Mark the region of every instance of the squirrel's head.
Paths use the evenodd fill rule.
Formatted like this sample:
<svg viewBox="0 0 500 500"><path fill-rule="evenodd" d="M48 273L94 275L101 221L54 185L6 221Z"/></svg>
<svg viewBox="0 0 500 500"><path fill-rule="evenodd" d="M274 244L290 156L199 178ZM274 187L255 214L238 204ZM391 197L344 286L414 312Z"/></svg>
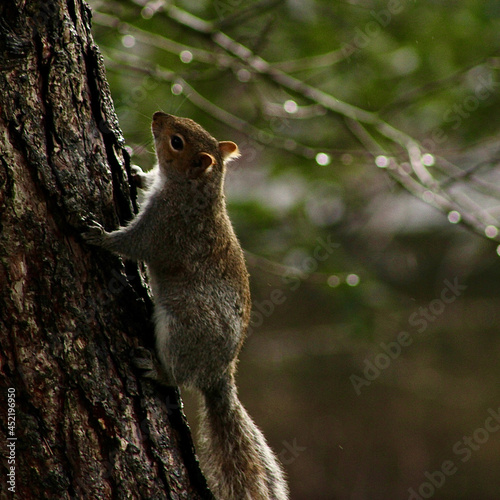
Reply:
<svg viewBox="0 0 500 500"><path fill-rule="evenodd" d="M239 156L238 146L232 141L218 141L199 125L191 119L178 117L161 112L157 112L153 114L152 129L156 151L160 168L168 178L187 179L195 179L208 178L219 179L223 178L224 165L228 161Z"/></svg>

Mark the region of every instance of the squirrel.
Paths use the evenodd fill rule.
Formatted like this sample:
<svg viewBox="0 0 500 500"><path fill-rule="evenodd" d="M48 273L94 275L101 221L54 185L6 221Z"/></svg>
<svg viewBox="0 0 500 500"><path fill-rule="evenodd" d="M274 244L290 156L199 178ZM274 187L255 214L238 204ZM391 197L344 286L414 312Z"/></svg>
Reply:
<svg viewBox="0 0 500 500"><path fill-rule="evenodd" d="M218 141L193 120L157 112L153 115L152 130L158 163L152 171L145 173L137 166L133 167L133 178L137 186L146 190L144 200L138 214L128 225L108 233L94 221L83 235L86 241L129 259L146 262L154 301L155 339L159 368L146 358L138 359L136 365L147 370L146 375L166 384L193 387L201 392L200 458L210 489L219 500L287 500L288 488L280 463L238 398L235 376L237 360L249 324L251 304L248 275L242 250L227 213L223 189L227 161L239 156L238 146L232 141Z"/></svg>

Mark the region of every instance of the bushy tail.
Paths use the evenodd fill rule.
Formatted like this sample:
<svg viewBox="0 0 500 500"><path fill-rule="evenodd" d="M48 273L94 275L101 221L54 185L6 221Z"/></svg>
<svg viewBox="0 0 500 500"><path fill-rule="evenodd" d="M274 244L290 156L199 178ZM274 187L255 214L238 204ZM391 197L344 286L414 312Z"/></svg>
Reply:
<svg viewBox="0 0 500 500"><path fill-rule="evenodd" d="M211 489L218 500L288 500L288 490L282 469L276 457L268 445L262 433L254 423L237 397L237 390L233 380L221 382L218 386L202 391L203 397L200 432L201 436L201 446L200 455L202 466Z"/></svg>

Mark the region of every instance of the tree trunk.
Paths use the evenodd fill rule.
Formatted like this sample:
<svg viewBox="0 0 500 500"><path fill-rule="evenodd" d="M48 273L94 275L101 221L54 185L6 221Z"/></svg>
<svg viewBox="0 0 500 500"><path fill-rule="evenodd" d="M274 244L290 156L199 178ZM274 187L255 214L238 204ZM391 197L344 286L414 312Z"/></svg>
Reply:
<svg viewBox="0 0 500 500"><path fill-rule="evenodd" d="M90 9L80 0L2 0L0 7L0 419L2 458L0 481L1 498L15 498L86 499L126 498L130 499L211 498L195 457L190 433L181 410L178 393L141 380L131 363L131 351L139 345L152 346L151 303L140 268L85 244L80 236L86 220L95 219L111 230L132 217L135 210L135 192L129 189L130 167L114 111L100 55L90 33Z"/></svg>

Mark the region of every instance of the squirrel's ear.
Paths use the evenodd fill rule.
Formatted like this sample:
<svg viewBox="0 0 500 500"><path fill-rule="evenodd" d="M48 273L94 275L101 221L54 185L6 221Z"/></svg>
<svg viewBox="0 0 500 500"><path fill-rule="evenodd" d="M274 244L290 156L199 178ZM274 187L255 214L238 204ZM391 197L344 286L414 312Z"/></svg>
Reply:
<svg viewBox="0 0 500 500"><path fill-rule="evenodd" d="M199 153L194 166L190 169L189 173L189 177L194 179L198 177L205 172L210 171L215 162L215 158L211 155L204 152Z"/></svg>
<svg viewBox="0 0 500 500"><path fill-rule="evenodd" d="M234 142L230 141L220 141L219 144L219 149L222 155L222 157L225 162L236 158L240 156L240 153L238 147Z"/></svg>

